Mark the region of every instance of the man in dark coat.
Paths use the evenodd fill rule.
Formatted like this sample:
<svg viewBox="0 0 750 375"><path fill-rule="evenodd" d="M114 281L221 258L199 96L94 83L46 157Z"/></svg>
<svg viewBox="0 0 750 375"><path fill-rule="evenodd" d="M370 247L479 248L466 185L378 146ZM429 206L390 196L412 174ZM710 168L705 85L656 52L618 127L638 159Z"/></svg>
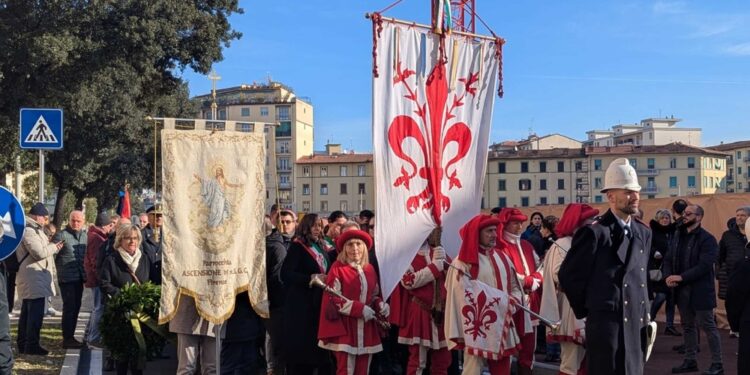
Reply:
<svg viewBox="0 0 750 375"><path fill-rule="evenodd" d="M76 325L82 302L83 291L86 274L84 268L84 261L88 238L88 232L84 225L85 218L82 211L75 210L70 213L68 225L62 231L58 232L52 240L53 243L63 242L63 246L55 257L55 261L59 286L63 303L62 328L63 339L62 346L67 349L79 349L84 345L74 337Z"/></svg>
<svg viewBox="0 0 750 375"><path fill-rule="evenodd" d="M719 282L719 298L725 299L730 275L731 275L736 267L744 260L750 257L750 250L745 248L747 241L747 234L745 231L745 223L750 215L750 205L743 207L739 207L736 211L735 217L728 221L727 229L722 235L719 245L719 252L717 272L717 278Z"/></svg>
<svg viewBox="0 0 750 375"><path fill-rule="evenodd" d="M162 255L161 248L162 240L162 232L163 214L161 208L161 204L157 204L147 209L149 223L142 231L142 250L149 260L151 265L150 274L150 280L157 285L161 285L161 277Z"/></svg>
<svg viewBox="0 0 750 375"><path fill-rule="evenodd" d="M640 186L635 171L624 157L613 161L605 173L605 186L602 192L606 193L610 208L598 221L577 231L574 236L571 248L559 270L559 282L570 303L576 317L580 319L586 318L587 364L589 374L611 374L634 375L643 373L646 340L645 333L649 318L649 306L647 288L647 265L651 243L651 232L645 224L632 217L638 211Z"/></svg>
<svg viewBox="0 0 750 375"><path fill-rule="evenodd" d="M727 318L732 330L740 334L738 349L738 364L737 368L738 374L750 374L750 258L739 263L734 273L730 275L730 280L727 292L726 304ZM745 224L746 232L750 227L750 222ZM750 250L750 241L745 245Z"/></svg>
<svg viewBox="0 0 750 375"><path fill-rule="evenodd" d="M697 336L696 324L702 327L707 337L712 356L712 362L708 370L704 371L703 375L716 375L723 374L720 337L714 316L716 301L714 282L714 266L718 253L718 245L715 238L707 231L700 226L704 213L703 209L696 204L687 207L683 213L684 221L670 243L669 252L665 258L663 266L666 285L672 289L678 307L684 329L685 358L681 366L672 368L672 373L682 373L699 371L696 360Z"/></svg>
<svg viewBox="0 0 750 375"><path fill-rule="evenodd" d="M280 210L277 216L278 220L270 235L266 237L266 273L270 312L270 319L265 321L268 337L266 344L267 373L284 374L286 365L283 350L281 346L283 327L283 307L286 294L281 278L281 269L296 228L296 215L290 210Z"/></svg>

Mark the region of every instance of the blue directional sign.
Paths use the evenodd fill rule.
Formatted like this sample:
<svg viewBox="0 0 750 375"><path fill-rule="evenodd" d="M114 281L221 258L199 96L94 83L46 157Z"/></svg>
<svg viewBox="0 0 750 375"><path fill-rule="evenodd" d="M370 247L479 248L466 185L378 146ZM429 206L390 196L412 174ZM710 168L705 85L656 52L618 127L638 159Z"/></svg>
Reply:
<svg viewBox="0 0 750 375"><path fill-rule="evenodd" d="M44 109L24 108L20 110L20 147L23 149L63 149L63 111L60 109Z"/></svg>
<svg viewBox="0 0 750 375"><path fill-rule="evenodd" d="M22 205L16 197L5 188L0 185L0 224L2 228L0 232L0 260L3 260L14 253L21 241L24 233L25 223L25 216Z"/></svg>

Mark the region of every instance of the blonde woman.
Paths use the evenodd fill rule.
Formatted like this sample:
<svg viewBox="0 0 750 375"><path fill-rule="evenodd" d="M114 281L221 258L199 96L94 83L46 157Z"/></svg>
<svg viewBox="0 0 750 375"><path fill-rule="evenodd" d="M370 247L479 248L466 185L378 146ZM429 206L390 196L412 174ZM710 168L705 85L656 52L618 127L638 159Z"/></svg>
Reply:
<svg viewBox="0 0 750 375"><path fill-rule="evenodd" d="M380 335L375 320L378 313L381 319L389 315L389 307L378 295L379 288L375 271L368 261L368 250L372 245L372 239L369 234L361 230L354 229L342 233L337 239L336 244L339 251L337 260L331 267L326 279L326 284L346 297L340 298L325 293L322 302L318 335L320 348L331 350L335 354L338 375L362 375L367 374L373 354L382 351Z"/></svg>

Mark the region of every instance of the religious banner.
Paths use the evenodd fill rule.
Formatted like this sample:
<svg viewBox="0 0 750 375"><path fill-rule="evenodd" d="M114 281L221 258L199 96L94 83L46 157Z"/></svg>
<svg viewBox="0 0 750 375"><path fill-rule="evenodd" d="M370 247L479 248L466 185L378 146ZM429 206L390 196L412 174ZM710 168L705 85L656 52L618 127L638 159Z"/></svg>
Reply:
<svg viewBox="0 0 750 375"><path fill-rule="evenodd" d="M267 317L268 305L265 265L265 250L263 226L265 193L264 171L265 153L263 133L257 133L163 130L162 134L163 176L164 240L163 245L163 279L159 322L164 323L174 318L182 294L193 297L199 315L210 322L218 324L227 320L233 311L236 294L248 290L252 307L261 315Z"/></svg>
<svg viewBox="0 0 750 375"><path fill-rule="evenodd" d="M442 244L448 254L455 257L459 249L459 228L479 212L488 150L488 142L497 80L502 39L474 38L455 33L439 36L427 29L380 19L377 15L374 19L375 47L373 92L373 147L377 203L376 252L380 266L382 288L385 295L389 295L432 229L441 225L443 229Z"/></svg>

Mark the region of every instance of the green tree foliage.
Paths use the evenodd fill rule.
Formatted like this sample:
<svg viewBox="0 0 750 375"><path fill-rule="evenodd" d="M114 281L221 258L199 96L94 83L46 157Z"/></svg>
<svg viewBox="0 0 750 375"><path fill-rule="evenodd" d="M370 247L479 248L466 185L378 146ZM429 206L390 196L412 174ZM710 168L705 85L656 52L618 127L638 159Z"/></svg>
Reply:
<svg viewBox="0 0 750 375"><path fill-rule="evenodd" d="M59 197L72 192L78 207L87 195L96 198L102 210L115 206L117 189L127 180L133 188L150 187L153 164L153 124L144 120L145 116L176 117L194 116L198 109L190 102L186 84L181 78L181 72L187 68L206 74L214 61L222 60L222 48L241 36L229 25L229 15L241 11L236 0L54 0L44 1L0 0L0 135L6 152L0 153L0 176L13 169L14 155L31 153L18 151L18 114L21 107L63 108L65 112L64 150L47 152L47 170L55 179ZM59 203L55 209L55 222L59 224L64 214Z"/></svg>

